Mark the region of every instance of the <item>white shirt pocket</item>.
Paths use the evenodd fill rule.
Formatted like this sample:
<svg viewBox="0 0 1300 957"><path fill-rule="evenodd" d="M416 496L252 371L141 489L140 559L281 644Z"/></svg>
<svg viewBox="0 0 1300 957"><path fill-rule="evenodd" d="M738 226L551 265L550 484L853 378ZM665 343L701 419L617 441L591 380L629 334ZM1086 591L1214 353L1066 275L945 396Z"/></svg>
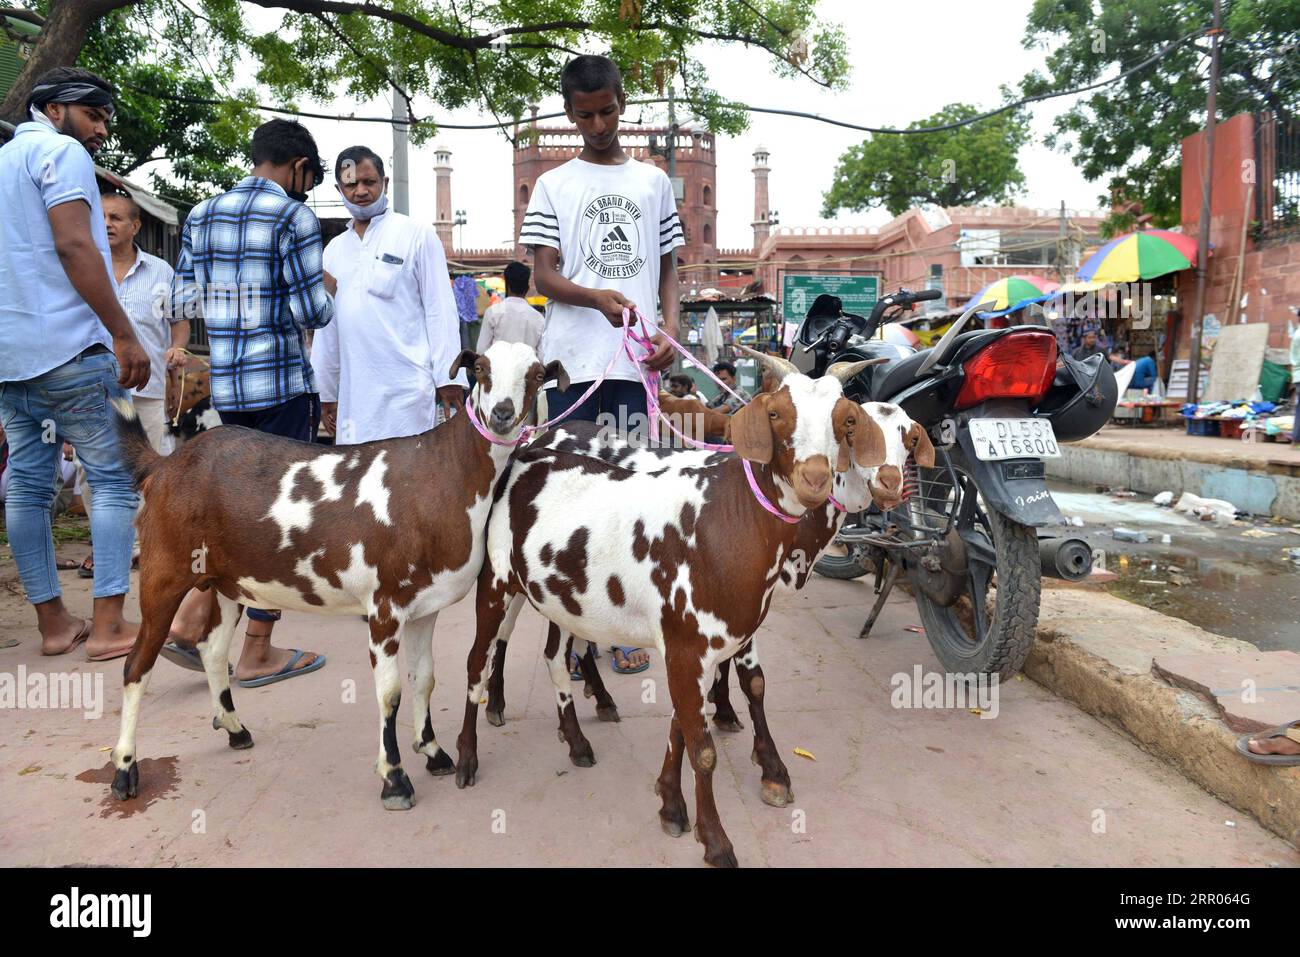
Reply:
<svg viewBox="0 0 1300 957"><path fill-rule="evenodd" d="M404 267L402 262L386 261L384 256L377 256L369 271L366 281L366 289L368 293L381 299L390 300L394 298L397 284Z"/></svg>

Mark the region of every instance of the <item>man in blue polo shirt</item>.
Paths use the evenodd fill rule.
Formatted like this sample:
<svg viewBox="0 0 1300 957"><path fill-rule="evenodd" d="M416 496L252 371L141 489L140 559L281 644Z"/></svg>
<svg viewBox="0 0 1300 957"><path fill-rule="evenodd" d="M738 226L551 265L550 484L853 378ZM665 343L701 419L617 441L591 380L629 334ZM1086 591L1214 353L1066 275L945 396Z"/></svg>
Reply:
<svg viewBox="0 0 1300 957"><path fill-rule="evenodd" d="M103 145L113 112L112 87L97 75L78 68L57 68L38 77L28 101L30 120L19 125L0 153L0 290L0 417L10 444L10 480L5 504L7 532L27 598L35 606L44 655L64 654L83 642L92 661L121 657L131 649L139 626L123 619L138 499L120 455L107 402L148 381L151 366L115 293L108 240L91 155ZM62 603L50 526L53 479L64 439L73 445L94 488L95 574L93 623L70 614Z"/></svg>

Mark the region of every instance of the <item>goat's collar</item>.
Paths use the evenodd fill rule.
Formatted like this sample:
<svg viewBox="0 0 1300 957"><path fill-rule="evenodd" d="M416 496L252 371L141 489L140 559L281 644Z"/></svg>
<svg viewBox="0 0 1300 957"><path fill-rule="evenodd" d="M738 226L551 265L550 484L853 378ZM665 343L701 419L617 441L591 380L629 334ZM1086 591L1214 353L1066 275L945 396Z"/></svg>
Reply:
<svg viewBox="0 0 1300 957"><path fill-rule="evenodd" d="M472 395L465 400L464 411L474 429L485 439L494 445L514 447L526 441L532 431L531 427L524 425L519 434L514 440L501 439L491 434L481 422L473 405ZM522 411L510 427L516 427L527 413Z"/></svg>
<svg viewBox="0 0 1300 957"><path fill-rule="evenodd" d="M742 466L752 492L759 504L768 512L789 524L795 524L801 521L802 516L791 516L770 501L760 488L749 461L741 458Z"/></svg>

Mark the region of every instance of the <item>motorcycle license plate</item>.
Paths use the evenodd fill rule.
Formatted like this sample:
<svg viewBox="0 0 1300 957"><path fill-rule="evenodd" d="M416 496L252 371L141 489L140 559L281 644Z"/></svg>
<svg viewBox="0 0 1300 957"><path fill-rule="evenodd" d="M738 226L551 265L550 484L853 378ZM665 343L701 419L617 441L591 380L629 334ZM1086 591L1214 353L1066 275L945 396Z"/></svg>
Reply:
<svg viewBox="0 0 1300 957"><path fill-rule="evenodd" d="M969 421L970 434L977 458L984 461L1029 457L1049 458L1060 457L1061 453L1050 421L1042 418L1009 419L1005 418L982 418Z"/></svg>

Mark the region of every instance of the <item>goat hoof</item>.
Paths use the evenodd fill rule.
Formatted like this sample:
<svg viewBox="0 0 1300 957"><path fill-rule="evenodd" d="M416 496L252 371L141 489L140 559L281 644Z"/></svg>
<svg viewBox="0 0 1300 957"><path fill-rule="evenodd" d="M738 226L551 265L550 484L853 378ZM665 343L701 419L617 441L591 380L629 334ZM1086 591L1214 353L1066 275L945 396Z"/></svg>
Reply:
<svg viewBox="0 0 1300 957"><path fill-rule="evenodd" d="M426 758L426 769L431 775L438 776L445 776L452 773L456 768L450 757L445 751L440 750L436 756Z"/></svg>
<svg viewBox="0 0 1300 957"><path fill-rule="evenodd" d="M138 763L133 760L128 769L117 769L111 786L111 790L114 798L119 801L124 801L138 796L139 780Z"/></svg>
<svg viewBox="0 0 1300 957"><path fill-rule="evenodd" d="M486 712L486 718L489 724L496 727L501 727L505 724L503 709L495 711L489 708Z"/></svg>
<svg viewBox="0 0 1300 957"><path fill-rule="evenodd" d="M584 741L581 746L570 751L570 760L575 766L585 768L594 766L596 759L589 743Z"/></svg>
<svg viewBox="0 0 1300 957"><path fill-rule="evenodd" d="M706 851L704 859L710 865L717 868L726 868L731 869L738 868L738 862L733 849L728 847L715 851Z"/></svg>
<svg viewBox="0 0 1300 957"><path fill-rule="evenodd" d="M589 682L584 682L583 689L584 697L589 699L595 696L595 690Z"/></svg>
<svg viewBox="0 0 1300 957"><path fill-rule="evenodd" d="M762 781L760 795L763 802L771 806L781 808L785 807L793 801L793 792L790 785L774 781Z"/></svg>
<svg viewBox="0 0 1300 957"><path fill-rule="evenodd" d="M250 733L246 727L237 732L228 732L228 744L230 748L238 750L248 749L254 746L254 742Z"/></svg>
<svg viewBox="0 0 1300 957"><path fill-rule="evenodd" d="M459 789L463 789L467 787L474 787L477 768L477 759L471 759L469 760L463 759L456 769L456 784Z"/></svg>
<svg viewBox="0 0 1300 957"><path fill-rule="evenodd" d="M660 816L661 826L662 830L669 836L675 838L682 836L689 827L689 822L684 819L679 819L665 815L661 812Z"/></svg>
<svg viewBox="0 0 1300 957"><path fill-rule="evenodd" d="M713 718L713 724L718 730L729 733L737 733L744 730L744 725L734 715L720 717L716 715Z"/></svg>
<svg viewBox="0 0 1300 957"><path fill-rule="evenodd" d="M605 722L619 723L622 720L616 705L612 704L608 706L597 706L596 711L598 719Z"/></svg>
<svg viewBox="0 0 1300 957"><path fill-rule="evenodd" d="M413 806L414 788L405 772L399 768L395 768L387 774L381 796L382 802L386 810L408 810Z"/></svg>

